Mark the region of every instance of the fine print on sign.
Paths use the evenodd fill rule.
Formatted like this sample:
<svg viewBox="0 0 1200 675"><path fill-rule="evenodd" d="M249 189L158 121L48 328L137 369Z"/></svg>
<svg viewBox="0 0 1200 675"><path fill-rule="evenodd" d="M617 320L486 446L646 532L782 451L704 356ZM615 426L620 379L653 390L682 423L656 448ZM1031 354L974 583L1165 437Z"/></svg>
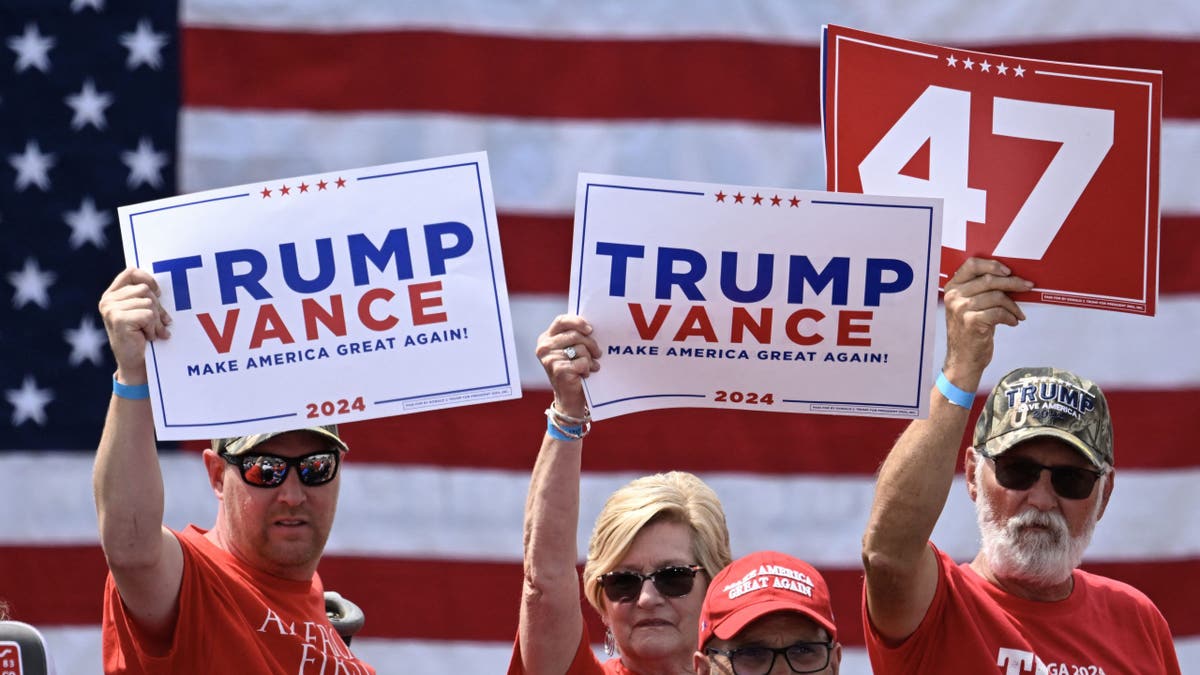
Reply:
<svg viewBox="0 0 1200 675"><path fill-rule="evenodd" d="M944 198L941 276L945 281L968 256L997 258L1037 286L1016 299L1153 315L1156 308L1159 247L1159 151L1162 72L1053 62L930 45L828 25L823 38L823 115L828 190Z"/></svg>
<svg viewBox="0 0 1200 675"><path fill-rule="evenodd" d="M172 337L148 345L151 398L158 437L170 440L224 437L371 418L520 397L511 322L486 153L448 157L262 182L119 208L127 264L152 271L162 288L162 303L172 318Z"/></svg>
<svg viewBox="0 0 1200 675"><path fill-rule="evenodd" d="M586 174L580 174L577 192L569 311L587 318L602 349L601 370L584 382L594 420L656 408L701 407L913 418L927 416L937 289L936 259L941 233L941 199L854 195Z"/></svg>

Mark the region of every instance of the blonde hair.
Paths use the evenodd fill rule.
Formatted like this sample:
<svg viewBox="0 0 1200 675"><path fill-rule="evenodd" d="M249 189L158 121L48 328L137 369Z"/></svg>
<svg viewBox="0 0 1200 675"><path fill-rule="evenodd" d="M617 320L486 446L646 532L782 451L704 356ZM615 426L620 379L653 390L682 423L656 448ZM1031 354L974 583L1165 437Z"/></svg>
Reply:
<svg viewBox="0 0 1200 675"><path fill-rule="evenodd" d="M601 614L603 599L598 577L615 569L626 556L637 534L647 525L662 521L678 523L689 527L692 532L692 552L709 579L732 561L728 530L722 506L714 491L696 476L686 472L675 471L641 477L620 488L609 497L597 518L589 544L588 555L583 574L584 592L590 604Z"/></svg>

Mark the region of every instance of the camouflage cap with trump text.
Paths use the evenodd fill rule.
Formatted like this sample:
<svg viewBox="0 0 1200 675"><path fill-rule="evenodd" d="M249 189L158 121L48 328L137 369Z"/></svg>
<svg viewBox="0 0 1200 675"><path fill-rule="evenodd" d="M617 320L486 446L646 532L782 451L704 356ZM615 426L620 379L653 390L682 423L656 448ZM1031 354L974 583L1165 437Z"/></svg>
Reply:
<svg viewBox="0 0 1200 675"><path fill-rule="evenodd" d="M340 450L348 452L349 448L340 437L336 425L325 425L295 430L290 430L213 440L212 449L219 454L234 455L243 454L272 438L294 431L306 431L317 435L329 441Z"/></svg>
<svg viewBox="0 0 1200 675"><path fill-rule="evenodd" d="M1061 440L1077 450L1098 467L1113 465L1113 432L1107 399L1097 385L1068 371L1050 367L1026 367L1011 371L1001 379L989 396L975 426L973 446L985 455L996 456L1017 444L1028 439L1047 436Z"/></svg>

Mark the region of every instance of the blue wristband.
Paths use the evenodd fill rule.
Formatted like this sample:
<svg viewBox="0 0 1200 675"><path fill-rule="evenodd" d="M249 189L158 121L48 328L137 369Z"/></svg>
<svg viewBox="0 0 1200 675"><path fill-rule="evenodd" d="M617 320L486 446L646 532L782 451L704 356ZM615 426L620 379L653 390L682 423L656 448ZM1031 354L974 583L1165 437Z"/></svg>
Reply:
<svg viewBox="0 0 1200 675"><path fill-rule="evenodd" d="M562 430L547 416L547 432L551 437L561 441L570 441L581 440L583 435L583 426L573 427L563 427ZM574 437L568 435L564 432L576 434Z"/></svg>
<svg viewBox="0 0 1200 675"><path fill-rule="evenodd" d="M973 394L960 389L948 380L943 372L940 372L936 381L936 386L939 391L948 401L954 405L970 410L973 404L974 398Z"/></svg>
<svg viewBox="0 0 1200 675"><path fill-rule="evenodd" d="M113 394L120 398L135 400L149 399L149 389L148 384L134 385L127 385L119 382L114 373L113 378Z"/></svg>

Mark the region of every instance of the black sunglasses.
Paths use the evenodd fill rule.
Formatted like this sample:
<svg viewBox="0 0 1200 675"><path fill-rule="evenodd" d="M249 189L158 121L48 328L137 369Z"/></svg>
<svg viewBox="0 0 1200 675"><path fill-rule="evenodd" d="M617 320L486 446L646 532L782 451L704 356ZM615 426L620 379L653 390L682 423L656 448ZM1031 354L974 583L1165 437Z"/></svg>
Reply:
<svg viewBox="0 0 1200 675"><path fill-rule="evenodd" d="M1056 493L1065 499L1078 500L1087 498L1091 494L1098 479L1105 473L1087 468L1066 465L1054 466L1047 466L1022 457L994 457L980 453L993 464L997 481L1004 488L1021 491L1030 489L1039 479L1043 470L1050 471L1051 483Z"/></svg>
<svg viewBox="0 0 1200 675"><path fill-rule="evenodd" d="M729 659L734 675L765 675L771 672L778 657L782 655L790 669L796 673L814 673L825 669L829 663L833 642L799 642L786 647L774 648L763 646L749 646L731 650L724 650L713 648L706 648L705 653L711 655L721 655Z"/></svg>
<svg viewBox="0 0 1200 675"><path fill-rule="evenodd" d="M291 468L296 468L300 482L307 486L318 486L330 482L336 476L340 461L340 452L336 448L316 452L294 458L262 453L257 454L251 453L235 455L224 454L220 455L226 462L236 467L245 483L257 487L274 488L283 484Z"/></svg>
<svg viewBox="0 0 1200 675"><path fill-rule="evenodd" d="M623 602L635 600L640 594L645 581L650 580L660 595L668 597L680 597L688 595L693 590L695 575L704 568L699 565L690 565L686 566L667 566L647 574L631 571L613 571L600 576L598 581L610 602Z"/></svg>

